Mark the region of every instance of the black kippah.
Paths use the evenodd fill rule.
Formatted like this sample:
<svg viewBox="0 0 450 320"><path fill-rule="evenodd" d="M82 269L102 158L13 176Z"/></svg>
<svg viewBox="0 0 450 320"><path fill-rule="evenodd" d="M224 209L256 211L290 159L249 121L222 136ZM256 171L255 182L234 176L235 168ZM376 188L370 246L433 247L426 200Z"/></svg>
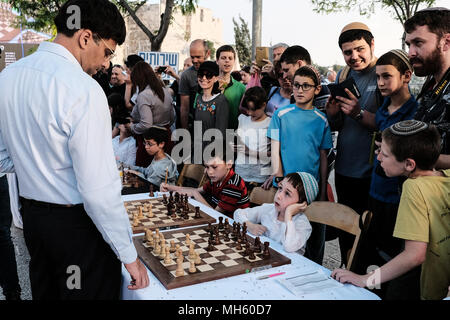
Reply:
<svg viewBox="0 0 450 320"><path fill-rule="evenodd" d="M390 132L395 135L404 136L409 136L415 134L424 130L428 128L428 124L425 123L417 120L406 120L394 124L389 127Z"/></svg>

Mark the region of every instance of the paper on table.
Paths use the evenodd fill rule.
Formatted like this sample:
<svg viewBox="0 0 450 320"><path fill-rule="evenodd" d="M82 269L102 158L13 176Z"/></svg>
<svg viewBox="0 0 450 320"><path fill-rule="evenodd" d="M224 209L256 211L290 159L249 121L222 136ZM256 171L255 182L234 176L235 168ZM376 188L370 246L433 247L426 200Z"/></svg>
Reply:
<svg viewBox="0 0 450 320"><path fill-rule="evenodd" d="M324 290L331 289L343 286L344 285L328 276L320 269L315 270L310 270L307 272L305 272L282 279L277 279L278 282L285 287L295 295L303 295L313 293Z"/></svg>

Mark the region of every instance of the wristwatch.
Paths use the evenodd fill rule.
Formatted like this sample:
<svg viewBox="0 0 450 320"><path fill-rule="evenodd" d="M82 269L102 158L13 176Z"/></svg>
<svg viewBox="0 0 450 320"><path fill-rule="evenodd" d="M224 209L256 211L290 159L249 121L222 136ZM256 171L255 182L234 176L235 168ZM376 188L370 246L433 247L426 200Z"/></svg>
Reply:
<svg viewBox="0 0 450 320"><path fill-rule="evenodd" d="M364 110L361 109L359 113L353 118L358 121L359 121L363 118Z"/></svg>

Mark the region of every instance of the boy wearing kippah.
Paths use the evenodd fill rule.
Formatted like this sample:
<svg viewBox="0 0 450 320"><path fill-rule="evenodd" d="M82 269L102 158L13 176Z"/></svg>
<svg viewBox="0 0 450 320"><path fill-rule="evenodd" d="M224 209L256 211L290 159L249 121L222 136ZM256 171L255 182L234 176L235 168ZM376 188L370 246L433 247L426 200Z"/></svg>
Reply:
<svg viewBox="0 0 450 320"><path fill-rule="evenodd" d="M381 149L378 158L387 176L405 176L409 178L404 183L394 232L394 236L405 240L404 250L386 264L366 275L358 275L346 270L338 269L333 271L332 277L343 283L351 283L360 287L373 286L399 277L416 267L421 265L420 288L420 299L443 299L447 293L447 288L450 281L450 196L450 169L442 171L433 170L440 153L440 135L434 126L415 120L407 120L395 124L383 131Z"/></svg>

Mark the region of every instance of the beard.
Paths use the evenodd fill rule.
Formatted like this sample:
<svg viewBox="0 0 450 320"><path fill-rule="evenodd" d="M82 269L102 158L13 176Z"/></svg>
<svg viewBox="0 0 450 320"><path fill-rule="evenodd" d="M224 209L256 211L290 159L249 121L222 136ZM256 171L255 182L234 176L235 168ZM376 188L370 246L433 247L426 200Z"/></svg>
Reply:
<svg viewBox="0 0 450 320"><path fill-rule="evenodd" d="M410 59L410 64L419 63L422 65L418 66L414 66L414 72L418 77L422 77L435 74L439 71L441 66L443 65L441 59L440 51L438 47L428 56L424 58L420 57L415 57Z"/></svg>

